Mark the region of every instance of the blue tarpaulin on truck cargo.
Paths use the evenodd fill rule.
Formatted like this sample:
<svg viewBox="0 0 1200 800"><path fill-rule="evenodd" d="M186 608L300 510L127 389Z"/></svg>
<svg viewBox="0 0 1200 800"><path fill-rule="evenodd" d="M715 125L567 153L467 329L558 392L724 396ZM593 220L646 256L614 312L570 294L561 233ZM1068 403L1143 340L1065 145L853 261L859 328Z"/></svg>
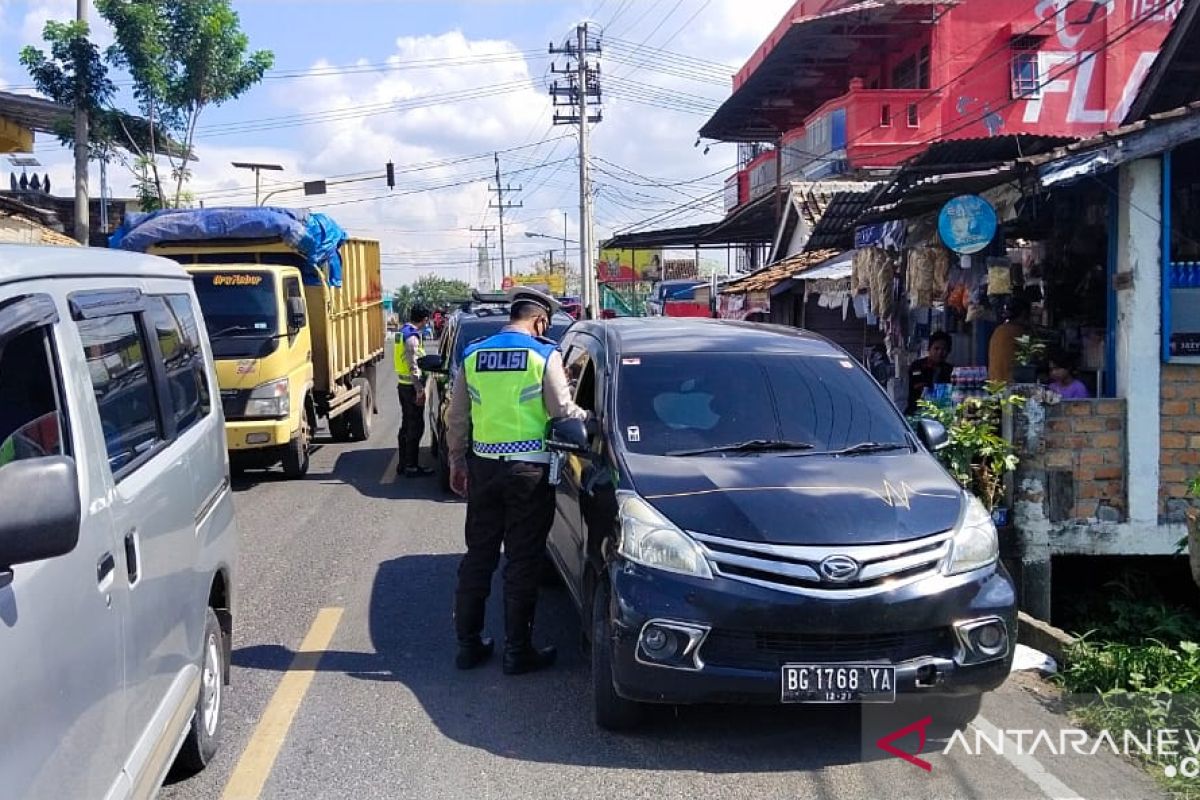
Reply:
<svg viewBox="0 0 1200 800"><path fill-rule="evenodd" d="M121 227L109 238L110 248L144 252L156 244L226 240L279 239L306 257L308 269L303 270L306 284L320 285L322 279L321 267L327 263L324 278L330 286L340 287L342 282L342 266L338 248L349 236L331 217L302 210L270 207L233 208L173 209L127 215Z"/></svg>

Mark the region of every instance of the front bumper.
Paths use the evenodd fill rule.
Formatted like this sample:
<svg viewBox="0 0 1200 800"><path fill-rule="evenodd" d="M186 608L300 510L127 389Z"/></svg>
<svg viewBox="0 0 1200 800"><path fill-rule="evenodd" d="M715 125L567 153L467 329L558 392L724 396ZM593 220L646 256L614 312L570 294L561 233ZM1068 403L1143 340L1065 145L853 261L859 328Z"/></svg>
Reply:
<svg viewBox="0 0 1200 800"><path fill-rule="evenodd" d="M293 434L293 427L289 419L264 419L252 420L226 421L226 433L227 447L231 452L272 449L287 445Z"/></svg>
<svg viewBox="0 0 1200 800"><path fill-rule="evenodd" d="M997 688L1008 676L1016 640L1016 605L1013 584L1001 565L952 578L935 577L882 594L854 599L815 598L758 587L720 576L710 581L669 574L619 560L608 568L612 588L613 674L615 690L626 699L652 703L781 703L781 666L785 663L870 663L895 665L897 695L971 695ZM652 664L639 657L638 638L650 620L671 620L708 629L697 651L699 669L680 669ZM1001 618L1008 634L1008 650L998 659L974 665L960 664L961 647L953 624L988 617Z"/></svg>

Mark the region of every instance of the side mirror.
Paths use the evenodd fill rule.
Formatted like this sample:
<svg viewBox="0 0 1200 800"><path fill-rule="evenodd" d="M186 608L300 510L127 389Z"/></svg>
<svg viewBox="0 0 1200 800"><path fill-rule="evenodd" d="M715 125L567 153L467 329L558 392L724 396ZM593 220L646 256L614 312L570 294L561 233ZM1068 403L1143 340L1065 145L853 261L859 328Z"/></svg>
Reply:
<svg viewBox="0 0 1200 800"><path fill-rule="evenodd" d="M6 510L0 517L0 587L10 580L13 566L65 555L74 549L78 541L81 516L78 481L74 460L64 455L11 462L0 468L0 506Z"/></svg>
<svg viewBox="0 0 1200 800"><path fill-rule="evenodd" d="M946 447L949 442L949 436L945 427L939 422L929 419L920 419L916 425L916 433L924 445L931 451L936 451Z"/></svg>
<svg viewBox="0 0 1200 800"><path fill-rule="evenodd" d="M431 373L446 373L444 358L439 354L431 354L418 358L417 365L421 371Z"/></svg>
<svg viewBox="0 0 1200 800"><path fill-rule="evenodd" d="M288 329L291 331L297 331L301 329L306 325L307 319L305 306L303 298L299 297L288 297L286 303L288 319Z"/></svg>
<svg viewBox="0 0 1200 800"><path fill-rule="evenodd" d="M558 419L551 422L550 434L546 442L547 449L553 452L572 454L585 454L590 453L590 446L589 435L586 423L582 420L568 419Z"/></svg>

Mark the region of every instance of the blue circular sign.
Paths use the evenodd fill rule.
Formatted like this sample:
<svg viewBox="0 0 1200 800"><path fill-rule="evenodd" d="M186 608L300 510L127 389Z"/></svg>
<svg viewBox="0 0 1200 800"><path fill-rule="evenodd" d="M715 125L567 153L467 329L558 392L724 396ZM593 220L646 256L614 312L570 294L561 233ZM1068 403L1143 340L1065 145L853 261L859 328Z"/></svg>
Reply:
<svg viewBox="0 0 1200 800"><path fill-rule="evenodd" d="M948 201L943 207L939 216L939 233L946 246L953 251L962 254L973 254L982 251L992 242L998 227L998 220L995 210L987 201L976 195L960 195Z"/></svg>

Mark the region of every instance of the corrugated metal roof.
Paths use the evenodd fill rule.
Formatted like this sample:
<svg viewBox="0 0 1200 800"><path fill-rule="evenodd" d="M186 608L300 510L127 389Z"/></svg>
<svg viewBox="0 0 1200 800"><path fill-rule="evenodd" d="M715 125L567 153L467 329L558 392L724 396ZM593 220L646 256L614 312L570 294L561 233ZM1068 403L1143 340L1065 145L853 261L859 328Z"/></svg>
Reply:
<svg viewBox="0 0 1200 800"><path fill-rule="evenodd" d="M733 281L722 289L721 294L738 294L767 291L780 282L791 278L794 274L823 263L839 253L835 250L802 253L782 260L768 267Z"/></svg>
<svg viewBox="0 0 1200 800"><path fill-rule="evenodd" d="M812 230L810 237L804 247L805 251L821 251L829 249L845 250L852 247L855 223L863 211L872 202L882 185L864 191L846 191L835 194Z"/></svg>

